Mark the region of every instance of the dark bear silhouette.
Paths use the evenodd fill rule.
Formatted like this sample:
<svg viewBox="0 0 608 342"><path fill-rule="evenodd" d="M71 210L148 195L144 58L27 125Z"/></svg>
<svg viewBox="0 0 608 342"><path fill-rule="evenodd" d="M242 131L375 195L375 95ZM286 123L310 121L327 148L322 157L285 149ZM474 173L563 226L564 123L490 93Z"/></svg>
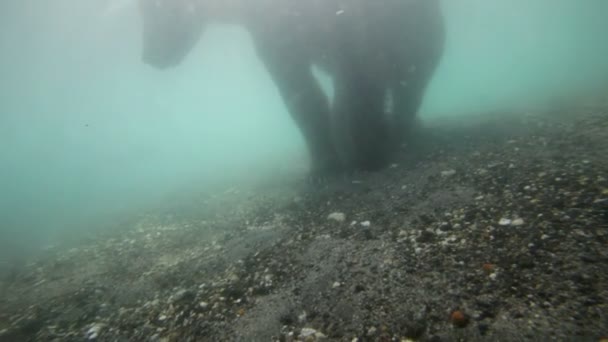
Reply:
<svg viewBox="0 0 608 342"><path fill-rule="evenodd" d="M438 0L139 0L143 23L143 61L161 69L179 64L198 40L207 24L214 21L227 21L244 26L250 33L258 55L266 67L278 88L283 100L305 138L311 155L313 173L325 174L348 168L372 170L385 166L391 146L397 146L396 142L405 139L411 130L427 84L443 52L444 38L444 24ZM311 71L312 65L317 65L332 77L335 94L331 105Z"/></svg>

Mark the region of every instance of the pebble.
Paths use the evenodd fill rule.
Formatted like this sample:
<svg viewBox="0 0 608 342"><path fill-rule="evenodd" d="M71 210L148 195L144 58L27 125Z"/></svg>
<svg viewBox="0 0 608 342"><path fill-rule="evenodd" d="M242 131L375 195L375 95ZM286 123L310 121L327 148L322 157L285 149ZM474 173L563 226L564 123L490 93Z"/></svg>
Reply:
<svg viewBox="0 0 608 342"><path fill-rule="evenodd" d="M313 337L313 336L319 339L324 338L325 336L323 333L319 332L312 328L302 328L299 336L305 338L309 337Z"/></svg>
<svg viewBox="0 0 608 342"><path fill-rule="evenodd" d="M329 220L333 220L339 222L344 222L346 218L346 216L344 213L338 212L334 212L330 214L329 214L327 218Z"/></svg>
<svg viewBox="0 0 608 342"><path fill-rule="evenodd" d="M501 218L498 223L501 226L506 226L511 225L512 221L509 219L505 218Z"/></svg>
<svg viewBox="0 0 608 342"><path fill-rule="evenodd" d="M445 177L449 177L455 175L456 173L456 171L452 169L450 170L446 170L441 172L441 176Z"/></svg>
<svg viewBox="0 0 608 342"><path fill-rule="evenodd" d="M364 221L360 223L361 225L361 226L365 227L369 227L371 224L371 222L369 221Z"/></svg>
<svg viewBox="0 0 608 342"><path fill-rule="evenodd" d="M340 287L341 285L341 283L337 281L333 283L332 287L335 288Z"/></svg>
<svg viewBox="0 0 608 342"><path fill-rule="evenodd" d="M208 307L208 303L203 301L204 302L200 302L199 305L201 308L206 308Z"/></svg>
<svg viewBox="0 0 608 342"><path fill-rule="evenodd" d="M93 340L97 338L100 332L104 325L100 323L95 323L87 330L86 334L86 338L89 340Z"/></svg>
<svg viewBox="0 0 608 342"><path fill-rule="evenodd" d="M518 219L514 219L511 223L511 225L516 226L520 226L524 224L524 220L521 218L516 218Z"/></svg>

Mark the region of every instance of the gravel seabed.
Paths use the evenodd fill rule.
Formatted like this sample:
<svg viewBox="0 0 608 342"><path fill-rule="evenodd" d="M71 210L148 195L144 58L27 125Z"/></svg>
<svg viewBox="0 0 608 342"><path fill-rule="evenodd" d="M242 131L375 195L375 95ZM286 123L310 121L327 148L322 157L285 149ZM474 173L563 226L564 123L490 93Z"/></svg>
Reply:
<svg viewBox="0 0 608 342"><path fill-rule="evenodd" d="M297 177L244 186L234 183L220 191L206 192L183 198L160 210L145 211L122 226L96 234L71 247L55 246L0 278L0 341L479 341L600 341L608 332L608 106L586 104L562 110L516 113L428 123L415 147L406 145L390 167L378 173L360 174L314 187Z"/></svg>

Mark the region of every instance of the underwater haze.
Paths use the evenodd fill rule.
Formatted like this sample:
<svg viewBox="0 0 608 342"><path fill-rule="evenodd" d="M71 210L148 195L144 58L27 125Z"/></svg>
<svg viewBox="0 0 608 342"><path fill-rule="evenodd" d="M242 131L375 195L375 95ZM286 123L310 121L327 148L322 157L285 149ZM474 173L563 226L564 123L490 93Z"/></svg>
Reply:
<svg viewBox="0 0 608 342"><path fill-rule="evenodd" d="M175 191L195 191L226 179L245 179L255 172L284 172L293 163L305 163L306 153L302 137L292 121L271 79L256 57L247 32L238 27L217 25L208 29L194 50L179 67L161 72L141 62L141 22L133 0L10 0L0 3L0 255L3 261L74 235L84 234L111 224L118 216L153 205ZM428 89L420 114L423 119L497 113L538 106L607 88L608 82L607 2L602 0L558 0L526 1L444 0L442 4L447 26L446 51Z"/></svg>

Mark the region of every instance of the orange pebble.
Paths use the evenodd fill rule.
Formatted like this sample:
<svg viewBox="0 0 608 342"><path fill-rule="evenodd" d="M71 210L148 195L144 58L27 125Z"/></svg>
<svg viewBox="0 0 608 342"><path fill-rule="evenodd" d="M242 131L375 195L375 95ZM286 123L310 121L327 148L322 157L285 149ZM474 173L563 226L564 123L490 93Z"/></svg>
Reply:
<svg viewBox="0 0 608 342"><path fill-rule="evenodd" d="M489 273L493 272L495 269L495 265L491 263L484 263L482 267L484 271L488 272Z"/></svg>
<svg viewBox="0 0 608 342"><path fill-rule="evenodd" d="M463 312L459 310L454 310L456 311L453 311L450 317L450 320L452 324L458 327L463 327L467 325L468 321L468 320L466 316Z"/></svg>

